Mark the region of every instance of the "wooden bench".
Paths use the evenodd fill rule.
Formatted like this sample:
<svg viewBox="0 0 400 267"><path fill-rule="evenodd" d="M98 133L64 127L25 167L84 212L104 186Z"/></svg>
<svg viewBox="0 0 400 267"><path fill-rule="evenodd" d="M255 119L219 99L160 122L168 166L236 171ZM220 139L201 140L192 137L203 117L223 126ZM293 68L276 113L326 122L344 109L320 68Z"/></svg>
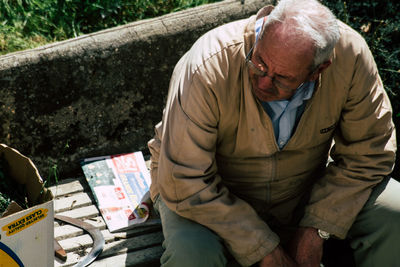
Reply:
<svg viewBox="0 0 400 267"><path fill-rule="evenodd" d="M55 214L67 216L80 219L99 228L105 240L105 244L102 252L90 266L110 266L114 267L123 266L159 266L159 260L163 250L161 246L163 238L160 221L156 218L150 219L146 222L130 230L116 233L110 233L105 224L95 203L93 196L85 179L82 174L83 177L61 180L57 186L49 187L55 197L54 204ZM73 266L86 256L92 248L93 240L84 230L68 224L63 225L55 219L54 226L54 236L67 253L67 260L65 261L55 258L55 267L60 267Z"/></svg>

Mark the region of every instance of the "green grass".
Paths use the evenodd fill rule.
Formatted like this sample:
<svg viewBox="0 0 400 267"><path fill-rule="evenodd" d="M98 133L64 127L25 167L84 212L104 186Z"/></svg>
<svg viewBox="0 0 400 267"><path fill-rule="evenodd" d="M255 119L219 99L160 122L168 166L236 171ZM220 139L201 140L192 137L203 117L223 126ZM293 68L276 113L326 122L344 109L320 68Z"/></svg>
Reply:
<svg viewBox="0 0 400 267"><path fill-rule="evenodd" d="M216 2L221 0L103 0L4 0L0 2L0 55L12 52L36 47L50 42L59 41L75 37L81 35L124 24L134 21L154 17L207 3Z"/></svg>

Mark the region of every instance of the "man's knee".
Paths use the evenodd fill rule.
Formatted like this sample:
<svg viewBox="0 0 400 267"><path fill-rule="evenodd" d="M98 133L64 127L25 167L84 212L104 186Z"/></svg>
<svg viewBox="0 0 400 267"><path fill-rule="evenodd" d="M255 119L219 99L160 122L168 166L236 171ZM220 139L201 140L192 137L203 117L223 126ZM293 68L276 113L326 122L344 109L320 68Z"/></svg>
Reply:
<svg viewBox="0 0 400 267"><path fill-rule="evenodd" d="M375 188L365 206L357 217L355 222L349 232L349 237L351 241L351 245L355 252L355 258L358 266L377 266L376 263L383 263L379 266L399 266L400 262L400 256L396 248L400 235L400 196L398 192L400 192L400 183L392 179L386 179Z"/></svg>
<svg viewBox="0 0 400 267"><path fill-rule="evenodd" d="M166 240L165 240L163 244L165 251L161 259L162 266L225 266L226 260L224 253L224 247L217 237L214 237L209 234L205 234L201 232L188 231L182 230L184 231L177 231Z"/></svg>
<svg viewBox="0 0 400 267"><path fill-rule="evenodd" d="M380 229L384 230L391 229L394 231L400 231L400 184L399 182L393 179L387 178L373 190L371 196L366 205L360 213L358 218L356 219L362 222L360 226L365 229Z"/></svg>

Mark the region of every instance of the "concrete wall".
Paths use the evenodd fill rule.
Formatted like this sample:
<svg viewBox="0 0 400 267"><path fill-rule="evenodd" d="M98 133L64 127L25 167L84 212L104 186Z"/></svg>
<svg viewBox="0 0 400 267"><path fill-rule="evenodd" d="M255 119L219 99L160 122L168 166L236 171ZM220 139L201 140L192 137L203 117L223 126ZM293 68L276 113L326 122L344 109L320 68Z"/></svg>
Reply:
<svg viewBox="0 0 400 267"><path fill-rule="evenodd" d="M81 158L142 150L147 153L147 141L152 137L154 125L160 120L170 77L175 64L201 34L219 25L255 14L259 8L274 1L246 0L243 6L239 0L229 0L134 23L34 49L0 56L0 134L1 142L13 147L33 160L44 178L48 176L50 167L56 164L61 178L79 173L80 169L79 162Z"/></svg>

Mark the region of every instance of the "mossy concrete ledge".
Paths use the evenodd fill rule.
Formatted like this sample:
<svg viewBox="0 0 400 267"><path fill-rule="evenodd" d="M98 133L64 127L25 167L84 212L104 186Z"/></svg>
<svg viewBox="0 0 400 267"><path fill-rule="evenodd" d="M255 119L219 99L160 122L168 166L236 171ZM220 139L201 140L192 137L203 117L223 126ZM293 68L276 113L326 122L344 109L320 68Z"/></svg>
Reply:
<svg viewBox="0 0 400 267"><path fill-rule="evenodd" d="M74 175L80 172L79 160L87 157L129 152L140 150L147 154L147 141L154 135L153 127L161 118L170 78L174 65L200 35L219 25L255 14L258 9L273 1L247 0L242 5L240 0L229 0L194 8L152 19L144 20L38 48L9 54L0 57L0 86L1 126L0 130L1 142L15 148L33 160L45 179L56 166L60 177Z"/></svg>

